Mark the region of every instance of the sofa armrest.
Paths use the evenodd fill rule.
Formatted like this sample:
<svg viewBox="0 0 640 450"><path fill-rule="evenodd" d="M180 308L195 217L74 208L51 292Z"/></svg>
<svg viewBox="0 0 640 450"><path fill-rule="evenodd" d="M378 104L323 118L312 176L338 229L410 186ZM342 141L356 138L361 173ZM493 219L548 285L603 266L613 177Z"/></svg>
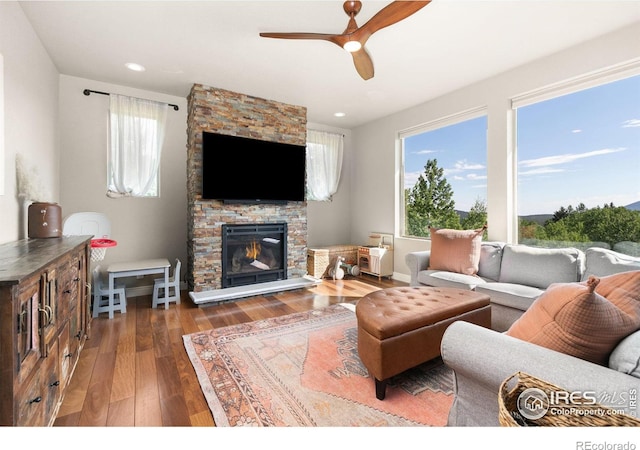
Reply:
<svg viewBox="0 0 640 450"><path fill-rule="evenodd" d="M597 403L619 409L623 409L628 413L639 412L628 402L631 391L637 392L640 380L632 376L530 343L466 322L458 321L449 326L442 339L441 352L443 360L455 373L454 379L455 397L449 416L448 424L454 426L498 426L498 398L500 385L505 379L519 371L524 372L560 387L568 391L595 392Z"/></svg>
<svg viewBox="0 0 640 450"><path fill-rule="evenodd" d="M429 264L430 252L428 249L427 251L409 252L405 257L405 261L410 270L410 277L411 275L410 284L412 286L419 286L420 284L417 279L418 273L423 270L427 270Z"/></svg>

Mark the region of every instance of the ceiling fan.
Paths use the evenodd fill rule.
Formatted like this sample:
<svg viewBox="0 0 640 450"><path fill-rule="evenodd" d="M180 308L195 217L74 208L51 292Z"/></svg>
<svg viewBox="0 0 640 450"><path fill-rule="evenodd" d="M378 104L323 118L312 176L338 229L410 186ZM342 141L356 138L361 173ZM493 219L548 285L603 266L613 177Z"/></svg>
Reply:
<svg viewBox="0 0 640 450"><path fill-rule="evenodd" d="M384 7L362 26L358 27L354 17L361 11L362 4L360 1L345 1L343 7L344 11L350 18L346 29L342 34L302 33L259 33L263 37L285 39L298 39L325 40L338 45L351 53L356 70L363 79L367 80L374 76L374 68L371 58L365 49L365 43L373 34L381 29L394 24L408 17L427 5L431 1L395 1Z"/></svg>

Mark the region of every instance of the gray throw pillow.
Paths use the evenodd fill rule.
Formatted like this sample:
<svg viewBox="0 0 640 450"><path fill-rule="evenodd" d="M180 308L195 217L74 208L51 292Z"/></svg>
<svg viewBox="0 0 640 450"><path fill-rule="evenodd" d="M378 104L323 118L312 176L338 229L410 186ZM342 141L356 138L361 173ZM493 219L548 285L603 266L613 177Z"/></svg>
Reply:
<svg viewBox="0 0 640 450"><path fill-rule="evenodd" d="M584 267L584 253L576 248L542 248L523 245L505 245L502 257L500 276L498 281L502 283L522 284L543 289L548 288L551 283L567 283L579 281L580 275Z"/></svg>
<svg viewBox="0 0 640 450"><path fill-rule="evenodd" d="M628 374L638 378L640 378L640 331L636 331L622 340L616 347L609 357L609 367L614 370Z"/></svg>
<svg viewBox="0 0 640 450"><path fill-rule="evenodd" d="M502 251L505 244L500 242L482 242L479 264L479 269L477 275L483 278L487 278L496 281L499 279L502 256Z"/></svg>

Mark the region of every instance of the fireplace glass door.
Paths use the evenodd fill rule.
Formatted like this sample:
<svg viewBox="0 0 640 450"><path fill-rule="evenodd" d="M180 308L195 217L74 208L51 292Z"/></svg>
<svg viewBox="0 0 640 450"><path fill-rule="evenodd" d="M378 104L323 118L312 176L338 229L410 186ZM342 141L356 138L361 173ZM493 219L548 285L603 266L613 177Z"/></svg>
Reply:
<svg viewBox="0 0 640 450"><path fill-rule="evenodd" d="M223 273L222 288L287 279L287 254L286 249L287 223L274 223L272 224L226 224L222 226L222 269Z"/></svg>

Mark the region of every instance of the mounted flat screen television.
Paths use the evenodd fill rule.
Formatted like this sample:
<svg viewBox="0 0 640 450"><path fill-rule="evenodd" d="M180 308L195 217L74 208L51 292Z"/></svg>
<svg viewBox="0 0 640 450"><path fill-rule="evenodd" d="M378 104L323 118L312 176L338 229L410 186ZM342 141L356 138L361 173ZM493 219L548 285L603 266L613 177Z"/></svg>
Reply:
<svg viewBox="0 0 640 450"><path fill-rule="evenodd" d="M306 160L306 146L273 142L209 132L203 132L202 199L220 200L229 203L277 203L305 200Z"/></svg>

